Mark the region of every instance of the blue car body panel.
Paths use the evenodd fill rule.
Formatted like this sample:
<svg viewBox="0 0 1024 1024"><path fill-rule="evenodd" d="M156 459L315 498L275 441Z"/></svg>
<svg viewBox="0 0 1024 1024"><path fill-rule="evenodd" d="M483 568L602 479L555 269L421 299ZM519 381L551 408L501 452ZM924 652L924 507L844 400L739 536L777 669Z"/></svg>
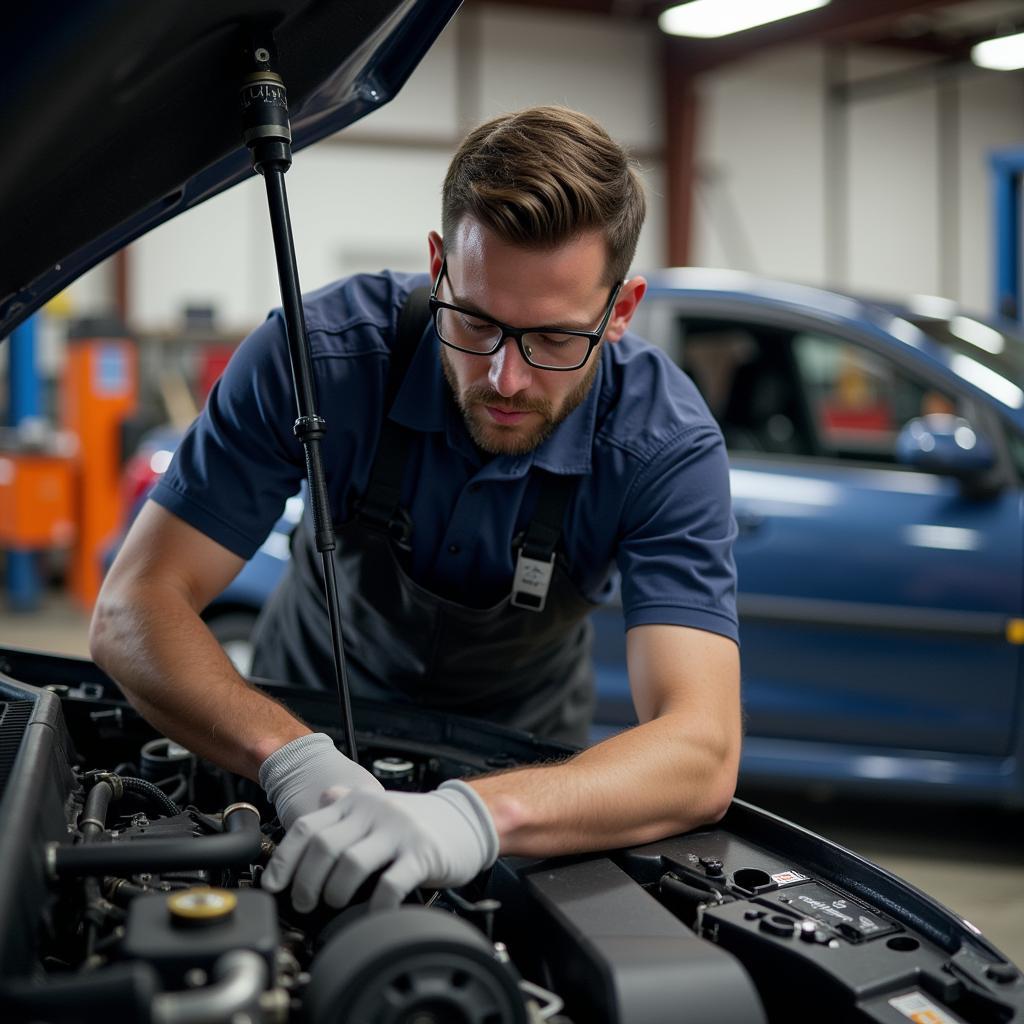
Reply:
<svg viewBox="0 0 1024 1024"><path fill-rule="evenodd" d="M746 733L741 775L774 785L829 786L1024 805L1021 728L1021 647L1008 637L1024 610L1021 486L1015 472L994 492L972 494L956 479L894 465L858 464L794 454L731 453L732 488L739 533L735 551L738 569ZM652 280L647 309L669 308L673 317L820 330L877 353L974 404L985 431L1012 432L1024 425L1013 380L982 387L990 379L906 319L901 308L878 306L812 289L712 271L682 271ZM602 721L625 718L630 708L621 618L614 607L598 612L597 672Z"/></svg>

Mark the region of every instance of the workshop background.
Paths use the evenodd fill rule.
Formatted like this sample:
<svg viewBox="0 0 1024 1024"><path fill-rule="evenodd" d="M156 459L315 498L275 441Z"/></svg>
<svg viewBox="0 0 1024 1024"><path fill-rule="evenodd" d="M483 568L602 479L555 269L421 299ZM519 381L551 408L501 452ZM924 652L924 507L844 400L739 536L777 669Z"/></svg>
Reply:
<svg viewBox="0 0 1024 1024"><path fill-rule="evenodd" d="M674 266L724 268L886 300L937 295L982 318L1019 313L1021 222L1013 200L1024 151L1024 73L981 69L970 60L974 43L1024 30L1024 3L1007 1L835 0L813 12L715 40L669 38L657 26L660 4L637 0L496 3L468 0L395 100L340 135L299 153L287 180L302 284L307 291L357 270L426 268L426 232L439 226L440 181L464 130L497 113L537 103L561 103L595 116L641 163L650 209L634 265L641 273ZM46 544L14 492L13 461L0 451L0 524L7 586L0 616L0 643L86 656L88 610L105 561L144 482L130 458L153 428L180 431L195 414L234 345L280 301L262 182L255 178L157 229L85 275L0 348L7 456L45 446L64 461ZM744 784L740 793L887 865L977 924L1012 958L1024 963L1024 874L1021 811L954 801L919 804L835 794L819 783L785 793ZM83 418L76 397L86 385L82 339L125 339L124 350L107 348L106 399ZM1018 653L1013 702L1018 746L1022 703ZM165 450L145 450L145 466Z"/></svg>

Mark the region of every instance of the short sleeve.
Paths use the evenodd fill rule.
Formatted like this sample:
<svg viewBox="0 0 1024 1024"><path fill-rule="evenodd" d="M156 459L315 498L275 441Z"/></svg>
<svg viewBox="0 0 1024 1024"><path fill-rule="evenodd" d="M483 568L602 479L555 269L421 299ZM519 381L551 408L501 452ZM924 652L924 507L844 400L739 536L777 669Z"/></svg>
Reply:
<svg viewBox="0 0 1024 1024"><path fill-rule="evenodd" d="M298 491L304 470L302 446L290 430L297 416L283 323L279 312L274 314L250 335L234 353L224 373L212 389L206 407L186 433L170 465L151 495L155 501L240 557L247 559L258 549L280 515L286 499Z"/></svg>
<svg viewBox="0 0 1024 1024"><path fill-rule="evenodd" d="M635 478L625 502L623 531L617 554L626 629L643 624L675 624L693 627L724 635L738 642L735 568L732 551L736 528L731 509L728 460L720 433L711 423L687 428L663 446Z"/></svg>

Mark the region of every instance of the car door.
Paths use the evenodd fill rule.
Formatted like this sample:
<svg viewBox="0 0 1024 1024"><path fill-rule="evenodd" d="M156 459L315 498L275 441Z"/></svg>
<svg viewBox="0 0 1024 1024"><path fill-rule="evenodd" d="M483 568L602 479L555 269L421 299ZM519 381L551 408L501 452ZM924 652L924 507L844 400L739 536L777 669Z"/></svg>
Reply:
<svg viewBox="0 0 1024 1024"><path fill-rule="evenodd" d="M973 496L955 479L898 466L893 452L897 432L908 420L932 411L954 412L971 420L985 414L966 397L889 355L879 346L823 327L679 317L680 362L700 387L722 427L730 451L734 508L740 530L737 545L745 707L750 735L972 754L1001 754L1010 749L1019 652L1007 639L1007 622L1021 614L1021 533L1019 492L1012 486Z"/></svg>

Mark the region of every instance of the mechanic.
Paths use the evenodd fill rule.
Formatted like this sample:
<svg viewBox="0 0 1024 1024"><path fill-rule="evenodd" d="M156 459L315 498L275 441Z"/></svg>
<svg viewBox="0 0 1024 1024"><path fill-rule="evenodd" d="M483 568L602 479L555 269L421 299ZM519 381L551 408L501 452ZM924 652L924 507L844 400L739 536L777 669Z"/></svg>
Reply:
<svg viewBox="0 0 1024 1024"><path fill-rule="evenodd" d="M646 209L642 185L625 152L591 118L561 107L539 107L496 118L469 133L452 160L442 189L442 234L429 233L429 275L355 275L307 296L305 306L321 412L329 423L323 450L332 509L340 521L336 559L352 692L501 721L583 744L594 699L587 612L611 595L617 564L627 633L627 669L639 725L559 763L445 783L432 793L386 792L371 774L238 675L199 616L254 553L303 479L305 457L291 430L295 415L283 317L277 310L240 347L131 530L103 586L91 628L92 654L151 725L192 751L263 785L287 830L262 879L270 891L290 886L296 909L345 905L365 878L381 871L370 904L393 905L418 885L462 885L502 855L559 855L647 842L720 818L734 792L740 748L739 671L728 466L720 433L694 386L657 348L625 332L647 286L642 276L626 278ZM334 686L328 620L311 528L297 528L290 568L258 624L256 673L308 685ZM422 319L401 318L411 292L420 295Z"/></svg>

